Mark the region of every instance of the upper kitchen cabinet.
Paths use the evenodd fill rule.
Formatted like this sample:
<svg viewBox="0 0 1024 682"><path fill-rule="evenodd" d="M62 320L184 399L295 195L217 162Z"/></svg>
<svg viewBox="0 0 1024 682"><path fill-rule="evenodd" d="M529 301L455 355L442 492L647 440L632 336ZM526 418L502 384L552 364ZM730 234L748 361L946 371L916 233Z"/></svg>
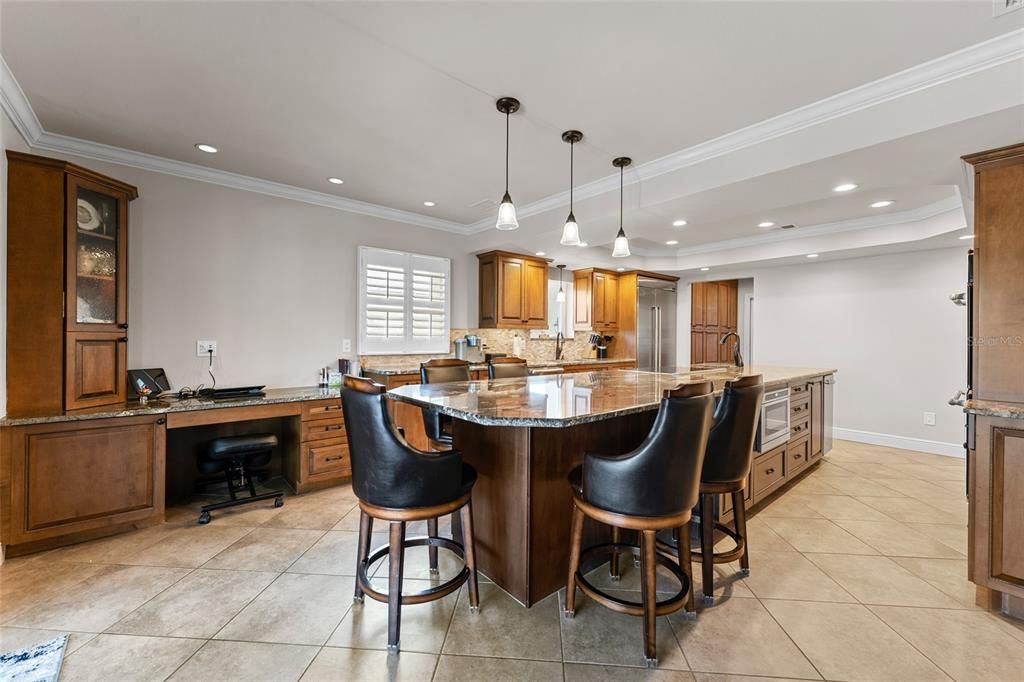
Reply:
<svg viewBox="0 0 1024 682"><path fill-rule="evenodd" d="M532 256L496 251L479 254L479 328L545 329L547 325L548 262Z"/></svg>
<svg viewBox="0 0 1024 682"><path fill-rule="evenodd" d="M128 203L138 196L135 187L76 165L59 160L8 151L8 301L7 322L8 412L13 416L57 412L119 403L126 399L127 317L127 251Z"/></svg>
<svg viewBox="0 0 1024 682"><path fill-rule="evenodd" d="M574 328L578 330L617 331L619 327L619 275L614 272L593 268L574 271L573 287L575 299Z"/></svg>

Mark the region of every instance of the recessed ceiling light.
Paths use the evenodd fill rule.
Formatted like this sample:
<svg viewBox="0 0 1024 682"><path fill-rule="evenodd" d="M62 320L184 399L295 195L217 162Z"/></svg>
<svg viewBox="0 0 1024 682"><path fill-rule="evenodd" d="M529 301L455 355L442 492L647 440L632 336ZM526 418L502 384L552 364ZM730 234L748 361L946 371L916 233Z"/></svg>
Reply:
<svg viewBox="0 0 1024 682"><path fill-rule="evenodd" d="M578 246L581 247L587 247L589 243L585 242L580 242Z"/></svg>
<svg viewBox="0 0 1024 682"><path fill-rule="evenodd" d="M425 201L424 200L423 205L427 207L433 207L436 205L435 202L431 201Z"/></svg>
<svg viewBox="0 0 1024 682"><path fill-rule="evenodd" d="M328 177L328 182L332 184L339 185L343 184L345 182L341 179L336 177L330 177L329 179Z"/></svg>
<svg viewBox="0 0 1024 682"><path fill-rule="evenodd" d="M681 227L687 225L687 221L683 219L679 219L675 221L671 224L675 227Z"/></svg>
<svg viewBox="0 0 1024 682"><path fill-rule="evenodd" d="M871 208L884 208L893 205L895 201L889 200L881 200L883 201L878 201L871 204L870 205Z"/></svg>
<svg viewBox="0 0 1024 682"><path fill-rule="evenodd" d="M619 267L615 269L619 272L621 272L625 271L625 269L624 267Z"/></svg>
<svg viewBox="0 0 1024 682"><path fill-rule="evenodd" d="M195 144L195 148L200 151L207 153L217 153L218 149L211 145L203 143Z"/></svg>
<svg viewBox="0 0 1024 682"><path fill-rule="evenodd" d="M819 254L815 253L813 254L807 254L806 258L815 258L819 257Z"/></svg>
<svg viewBox="0 0 1024 682"><path fill-rule="evenodd" d="M534 254L537 256L544 256L546 255L544 251L539 251Z"/></svg>
<svg viewBox="0 0 1024 682"><path fill-rule="evenodd" d="M770 221L765 221L758 224L759 229L760 228L768 228L772 227L776 224L775 223Z"/></svg>
<svg viewBox="0 0 1024 682"><path fill-rule="evenodd" d="M699 269L703 272L703 271L707 271L711 268L707 267L703 267Z"/></svg>
<svg viewBox="0 0 1024 682"><path fill-rule="evenodd" d="M966 235L959 237L959 239L964 240L973 239L975 235L971 234L970 235Z"/></svg>
<svg viewBox="0 0 1024 682"><path fill-rule="evenodd" d="M844 183L836 186L833 189L834 192L847 192L855 189L859 186L854 183Z"/></svg>
<svg viewBox="0 0 1024 682"><path fill-rule="evenodd" d="M665 241L666 245L673 246L679 244L678 240L667 240L669 241Z"/></svg>

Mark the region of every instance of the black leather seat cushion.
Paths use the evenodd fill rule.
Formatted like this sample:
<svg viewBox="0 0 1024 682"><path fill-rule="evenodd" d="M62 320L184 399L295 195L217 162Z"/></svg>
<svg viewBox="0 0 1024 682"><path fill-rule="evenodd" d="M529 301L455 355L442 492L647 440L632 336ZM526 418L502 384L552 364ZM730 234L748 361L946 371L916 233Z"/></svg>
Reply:
<svg viewBox="0 0 1024 682"><path fill-rule="evenodd" d="M253 435L236 436L217 438L210 442L207 451L207 455L211 460L230 459L248 453L274 449L278 444L278 437L273 434L251 434Z"/></svg>

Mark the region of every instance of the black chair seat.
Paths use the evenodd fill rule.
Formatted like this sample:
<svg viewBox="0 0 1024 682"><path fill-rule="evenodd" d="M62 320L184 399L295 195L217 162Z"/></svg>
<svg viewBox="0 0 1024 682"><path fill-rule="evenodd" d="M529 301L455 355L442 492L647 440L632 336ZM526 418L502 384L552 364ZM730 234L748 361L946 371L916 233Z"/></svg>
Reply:
<svg viewBox="0 0 1024 682"><path fill-rule="evenodd" d="M231 459L237 456L256 451L270 450L278 446L278 437L273 434L254 434L248 435L217 438L210 442L206 454L211 459Z"/></svg>

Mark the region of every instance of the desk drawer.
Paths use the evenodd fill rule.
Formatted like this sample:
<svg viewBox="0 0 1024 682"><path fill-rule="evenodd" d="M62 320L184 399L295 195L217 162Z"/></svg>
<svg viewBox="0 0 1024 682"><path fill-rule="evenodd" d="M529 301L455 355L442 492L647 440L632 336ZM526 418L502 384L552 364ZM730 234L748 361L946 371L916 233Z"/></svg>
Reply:
<svg viewBox="0 0 1024 682"><path fill-rule="evenodd" d="M795 422L807 417L810 413L810 394L804 394L803 396L791 399L791 408L790 406L791 421Z"/></svg>
<svg viewBox="0 0 1024 682"><path fill-rule="evenodd" d="M332 439L332 440L303 445L306 460L307 472L309 476L315 476L327 474L338 476L351 474L351 467L347 442L340 439Z"/></svg>
<svg viewBox="0 0 1024 682"><path fill-rule="evenodd" d="M810 423L809 414L807 414L799 420L795 419L791 420L791 431L790 436L791 440L795 440L801 438L810 434Z"/></svg>
<svg viewBox="0 0 1024 682"><path fill-rule="evenodd" d="M767 456L755 461L753 469L753 484L755 502L760 501L765 496L783 484L785 480L784 463L786 448L780 447Z"/></svg>
<svg viewBox="0 0 1024 682"><path fill-rule="evenodd" d="M796 401L797 399L809 394L809 383L805 381L790 384L790 391L791 401Z"/></svg>
<svg viewBox="0 0 1024 682"><path fill-rule="evenodd" d="M330 419L321 419L313 421L303 421L301 428L301 438L302 442L315 441L331 438L346 437L344 422L342 418L332 418Z"/></svg>
<svg viewBox="0 0 1024 682"><path fill-rule="evenodd" d="M785 473L787 478L789 478L809 465L810 461L810 440L808 436L796 441L792 441L787 445Z"/></svg>
<svg viewBox="0 0 1024 682"><path fill-rule="evenodd" d="M335 399L329 399L313 401L307 401L302 403L302 412L301 417L303 421L317 420L331 418L341 418L342 412L340 397Z"/></svg>

